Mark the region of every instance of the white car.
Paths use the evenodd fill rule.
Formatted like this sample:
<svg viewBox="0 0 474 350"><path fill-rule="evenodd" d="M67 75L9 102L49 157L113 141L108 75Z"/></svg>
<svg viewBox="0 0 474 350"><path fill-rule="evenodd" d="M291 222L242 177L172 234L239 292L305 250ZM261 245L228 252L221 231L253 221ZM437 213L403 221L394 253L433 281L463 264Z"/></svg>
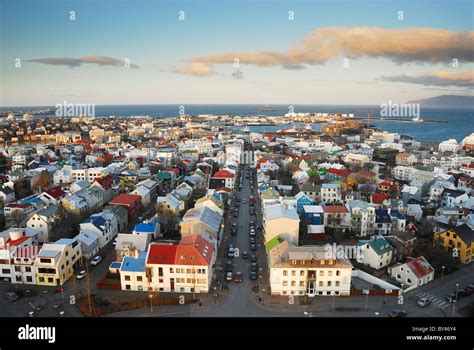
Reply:
<svg viewBox="0 0 474 350"><path fill-rule="evenodd" d="M79 280L83 279L86 276L87 272L86 270L83 270L79 271L76 277Z"/></svg>
<svg viewBox="0 0 474 350"><path fill-rule="evenodd" d="M114 245L112 246L116 246L117 242L117 238L114 239L112 244Z"/></svg>
<svg viewBox="0 0 474 350"><path fill-rule="evenodd" d="M96 266L94 265L98 265L102 260L102 257L100 256L95 256L91 261L91 265Z"/></svg>
<svg viewBox="0 0 474 350"><path fill-rule="evenodd" d="M254 229L250 229L250 234L249 232L250 236L255 236L256 234Z"/></svg>

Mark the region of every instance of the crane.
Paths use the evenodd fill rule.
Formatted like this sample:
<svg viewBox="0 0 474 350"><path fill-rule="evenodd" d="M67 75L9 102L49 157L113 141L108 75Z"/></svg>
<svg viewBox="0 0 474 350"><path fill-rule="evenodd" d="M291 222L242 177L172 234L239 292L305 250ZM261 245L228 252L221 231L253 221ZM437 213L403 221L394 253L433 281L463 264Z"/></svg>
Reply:
<svg viewBox="0 0 474 350"><path fill-rule="evenodd" d="M371 128L370 127L370 116L373 111L372 109L361 109L356 111L362 111L367 112L367 116L368 120L367 125L367 129Z"/></svg>

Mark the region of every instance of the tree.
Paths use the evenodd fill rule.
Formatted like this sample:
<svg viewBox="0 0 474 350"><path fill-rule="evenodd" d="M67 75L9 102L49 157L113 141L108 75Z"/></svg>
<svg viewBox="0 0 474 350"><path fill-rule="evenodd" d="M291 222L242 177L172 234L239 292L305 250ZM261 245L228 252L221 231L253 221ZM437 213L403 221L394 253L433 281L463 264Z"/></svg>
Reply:
<svg viewBox="0 0 474 350"><path fill-rule="evenodd" d="M35 190L38 190L38 192L42 192L45 189L49 187L50 183L50 178L48 173L46 172L44 172L40 174L39 175L33 187L34 187Z"/></svg>

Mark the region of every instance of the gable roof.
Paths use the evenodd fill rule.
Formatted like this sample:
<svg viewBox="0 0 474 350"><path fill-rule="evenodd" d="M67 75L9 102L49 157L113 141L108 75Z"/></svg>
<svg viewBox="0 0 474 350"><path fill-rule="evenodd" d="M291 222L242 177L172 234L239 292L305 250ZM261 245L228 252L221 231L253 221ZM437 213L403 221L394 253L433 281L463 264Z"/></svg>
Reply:
<svg viewBox="0 0 474 350"><path fill-rule="evenodd" d="M418 278L421 278L429 274L435 270L433 268L426 259L422 256L419 257L414 259L410 259L407 263L407 265L415 274Z"/></svg>
<svg viewBox="0 0 474 350"><path fill-rule="evenodd" d="M56 186L52 188L51 188L44 192L46 194L53 198L58 199L65 196L66 194L61 188L60 186Z"/></svg>
<svg viewBox="0 0 474 350"><path fill-rule="evenodd" d="M234 174L227 170L223 169L218 171L213 175L213 178L234 178L235 176Z"/></svg>

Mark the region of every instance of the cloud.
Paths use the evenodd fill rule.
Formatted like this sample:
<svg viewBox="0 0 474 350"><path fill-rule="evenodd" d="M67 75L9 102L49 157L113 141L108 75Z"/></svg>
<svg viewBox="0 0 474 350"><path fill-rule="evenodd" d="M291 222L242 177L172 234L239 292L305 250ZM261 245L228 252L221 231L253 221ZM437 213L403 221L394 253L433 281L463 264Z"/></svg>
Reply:
<svg viewBox="0 0 474 350"><path fill-rule="evenodd" d="M443 71L436 71L419 75L413 76L406 75L390 76L383 76L379 78L379 80L393 82L399 82L417 84L428 86L440 86L444 87L448 86L465 87L474 88L474 70L470 71L461 72Z"/></svg>
<svg viewBox="0 0 474 350"><path fill-rule="evenodd" d="M282 67L283 69L292 70L305 70L306 68L306 66L299 64L293 64L291 65L283 65Z"/></svg>
<svg viewBox="0 0 474 350"><path fill-rule="evenodd" d="M296 41L290 49L283 51L259 51L227 52L195 57L188 60L194 64L198 63L206 65L208 71L212 71L212 65L233 63L235 58L239 59L240 63L265 67L282 67L288 69L300 68L305 64L322 64L339 56L355 59L364 57L381 58L387 58L399 64L409 62L433 63L448 62L455 58L459 61L474 62L474 31L468 31L457 32L442 29L424 28L389 29L374 27L355 27L351 28L337 27L316 29L305 37Z"/></svg>
<svg viewBox="0 0 474 350"><path fill-rule="evenodd" d="M171 70L175 73L189 75L191 75L199 77L204 77L214 75L216 74L216 72L211 64L197 62L195 63L191 63L185 66Z"/></svg>
<svg viewBox="0 0 474 350"><path fill-rule="evenodd" d="M244 74L240 69L236 69L231 75L232 78L235 79L239 80L244 79Z"/></svg>
<svg viewBox="0 0 474 350"><path fill-rule="evenodd" d="M42 58L28 59L24 61L50 65L63 66L67 66L71 68L76 68L81 66L84 64L94 64L99 66L103 66L126 67L126 61L124 58L123 60L115 58L104 56L98 56L88 56L76 58L72 57L52 57ZM130 64L129 68L138 68L137 64Z"/></svg>

